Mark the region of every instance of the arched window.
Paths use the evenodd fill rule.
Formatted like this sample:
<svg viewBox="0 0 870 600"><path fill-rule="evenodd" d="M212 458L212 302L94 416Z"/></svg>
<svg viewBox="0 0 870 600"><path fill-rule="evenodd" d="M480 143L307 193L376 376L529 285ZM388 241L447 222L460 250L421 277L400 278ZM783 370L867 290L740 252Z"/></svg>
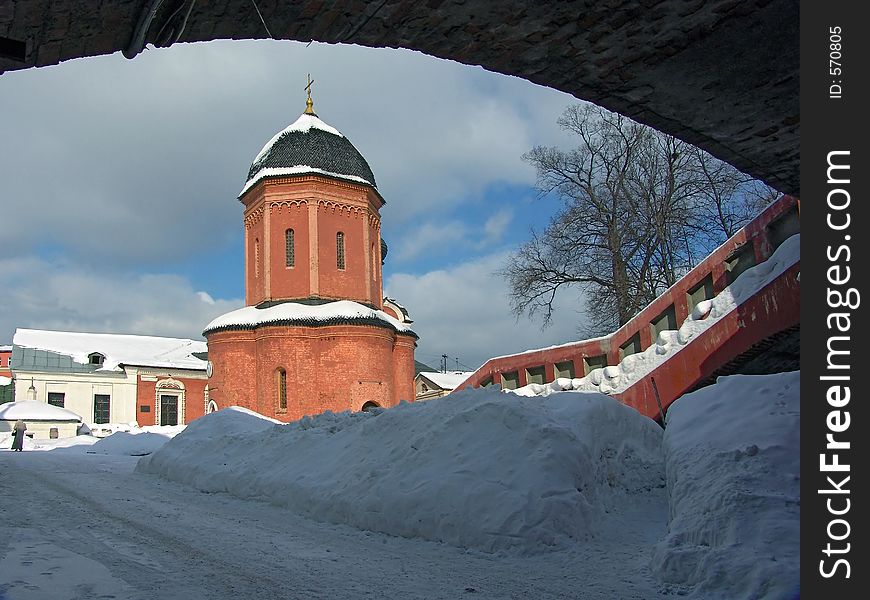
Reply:
<svg viewBox="0 0 870 600"><path fill-rule="evenodd" d="M285 233L285 263L286 267L295 267L295 233L293 229L287 229Z"/></svg>
<svg viewBox="0 0 870 600"><path fill-rule="evenodd" d="M345 249L345 234L342 232L338 232L336 235L337 266L338 270L345 270L346 266Z"/></svg>
<svg viewBox="0 0 870 600"><path fill-rule="evenodd" d="M286 370L278 367L276 375L277 382L278 411L287 411L287 381Z"/></svg>
<svg viewBox="0 0 870 600"><path fill-rule="evenodd" d="M255 238L254 258L255 262L255 276L259 278L260 272L260 246L259 239Z"/></svg>

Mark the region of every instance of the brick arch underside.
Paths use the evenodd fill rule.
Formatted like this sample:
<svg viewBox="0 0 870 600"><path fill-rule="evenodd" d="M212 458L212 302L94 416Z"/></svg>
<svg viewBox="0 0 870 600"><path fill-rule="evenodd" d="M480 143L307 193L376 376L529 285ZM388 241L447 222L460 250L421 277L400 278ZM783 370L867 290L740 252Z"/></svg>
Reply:
<svg viewBox="0 0 870 600"><path fill-rule="evenodd" d="M782 191L799 196L799 2L795 0L627 0L597 1L457 0L299 1L257 0L262 17L275 39L348 43L372 47L401 47L511 75L554 88L616 111L695 144ZM0 71L55 64L63 60L123 51L135 55L137 23L153 4L159 6L151 26L142 30L144 42L152 43L188 16L178 42L269 38L251 0L194 3L189 15L182 0L147 0L84 4L71 1L18 0L0 11Z"/></svg>

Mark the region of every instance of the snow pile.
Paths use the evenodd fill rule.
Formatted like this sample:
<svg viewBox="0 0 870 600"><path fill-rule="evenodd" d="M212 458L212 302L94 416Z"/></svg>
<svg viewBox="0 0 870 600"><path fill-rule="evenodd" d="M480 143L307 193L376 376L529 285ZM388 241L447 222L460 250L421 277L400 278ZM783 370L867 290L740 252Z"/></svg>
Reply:
<svg viewBox="0 0 870 600"><path fill-rule="evenodd" d="M0 405L0 420L14 421L20 419L24 421L55 421L80 422L82 419L79 415L69 410L51 405L44 402L33 400L19 401L11 402Z"/></svg>
<svg viewBox="0 0 870 600"><path fill-rule="evenodd" d="M211 492L227 492L239 497L266 500L312 518L410 538L419 538L487 551L527 554L568 547L573 543L606 534L607 513L664 485L660 444L662 431L655 423L609 397L598 394L563 394L535 400L501 394L498 390L477 389L422 403L413 403L371 413L327 413L288 424L277 424L235 407L201 417L151 455L138 461L137 471L157 474Z"/></svg>
<svg viewBox="0 0 870 600"><path fill-rule="evenodd" d="M597 391L608 394L617 394L623 392L681 350L693 339L708 329L800 260L800 234L795 234L780 245L769 259L741 273L735 281L712 299L699 302L678 330L661 331L655 343L642 352L626 356L619 364L593 370L583 378L561 378L549 384L532 384L510 391L521 396L545 396L554 392L566 390Z"/></svg>
<svg viewBox="0 0 870 600"><path fill-rule="evenodd" d="M184 430L185 426L169 427L155 427L149 427L150 431L146 431L145 428L139 430L119 431L99 440L91 446L87 453L113 455L144 456L152 453L161 447L170 439Z"/></svg>
<svg viewBox="0 0 870 600"><path fill-rule="evenodd" d="M204 328L204 333L227 328L243 327L247 328L279 323L297 323L301 325L311 322L374 321L380 322L399 332L414 334L410 328L386 313L349 300L340 300L317 305L311 305L294 302L286 302L266 308L260 308L249 306L229 312L214 319Z"/></svg>
<svg viewBox="0 0 870 600"><path fill-rule="evenodd" d="M669 409L663 445L670 498L669 534L655 549L651 567L667 583L693 586L695 598L792 598L799 593L800 409L799 372L772 375L723 377L715 384L679 398Z"/></svg>
<svg viewBox="0 0 870 600"><path fill-rule="evenodd" d="M205 370L207 362L192 355L193 352L202 353L208 352L206 342L184 339L133 335L82 333L24 329L18 328L14 334L13 344L17 346L47 351L68 356L77 363L89 364L89 354L98 353L105 357L100 371L121 371L120 365L130 365Z"/></svg>

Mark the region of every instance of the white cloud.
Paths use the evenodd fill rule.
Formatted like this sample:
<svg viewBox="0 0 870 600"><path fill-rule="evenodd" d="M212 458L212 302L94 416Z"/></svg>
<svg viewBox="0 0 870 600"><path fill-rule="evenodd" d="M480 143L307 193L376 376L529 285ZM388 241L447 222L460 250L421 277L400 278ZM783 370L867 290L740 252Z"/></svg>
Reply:
<svg viewBox="0 0 870 600"><path fill-rule="evenodd" d="M453 221L443 223L428 221L408 228L399 244L395 256L395 260L402 262L410 261L428 253L440 254L454 244L464 242L468 233L468 229L463 222Z"/></svg>
<svg viewBox="0 0 870 600"><path fill-rule="evenodd" d="M242 299L215 299L194 290L188 281L176 275L120 275L85 272L68 264L53 264L34 258L0 260L0 281L4 282L3 309L0 313L0 343L9 343L16 328L27 328L154 335L200 339L203 327L216 316L243 306Z"/></svg>
<svg viewBox="0 0 870 600"><path fill-rule="evenodd" d="M513 210L509 208L503 208L491 216L484 224L484 238L483 242L488 245L500 242L505 232L513 219Z"/></svg>
<svg viewBox="0 0 870 600"><path fill-rule="evenodd" d="M417 355L419 360L437 368L440 355L445 353L474 369L490 357L568 342L578 339L577 330L582 323L578 298L569 291L562 295L551 326L542 331L539 321L531 321L524 317L518 320L511 313L508 300L506 282L495 273L507 260L508 253L498 253L442 270L436 270L418 276L402 273L392 275L386 282L387 294L405 305L414 321L413 327L420 337Z"/></svg>

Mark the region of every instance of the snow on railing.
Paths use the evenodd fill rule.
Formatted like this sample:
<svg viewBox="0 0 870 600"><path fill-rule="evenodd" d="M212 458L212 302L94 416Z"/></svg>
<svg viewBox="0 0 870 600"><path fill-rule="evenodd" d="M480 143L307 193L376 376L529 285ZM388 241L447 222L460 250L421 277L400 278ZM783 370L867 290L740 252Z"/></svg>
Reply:
<svg viewBox="0 0 870 600"><path fill-rule="evenodd" d="M596 391L608 394L622 393L679 352L701 333L709 329L800 260L800 234L795 234L780 245L769 259L744 271L728 286L713 298L698 303L678 330L668 330L660 332L656 341L644 351L626 356L618 364L595 369L582 378L559 378L548 384L533 383L516 389L503 391L523 396L546 396L557 391Z"/></svg>

